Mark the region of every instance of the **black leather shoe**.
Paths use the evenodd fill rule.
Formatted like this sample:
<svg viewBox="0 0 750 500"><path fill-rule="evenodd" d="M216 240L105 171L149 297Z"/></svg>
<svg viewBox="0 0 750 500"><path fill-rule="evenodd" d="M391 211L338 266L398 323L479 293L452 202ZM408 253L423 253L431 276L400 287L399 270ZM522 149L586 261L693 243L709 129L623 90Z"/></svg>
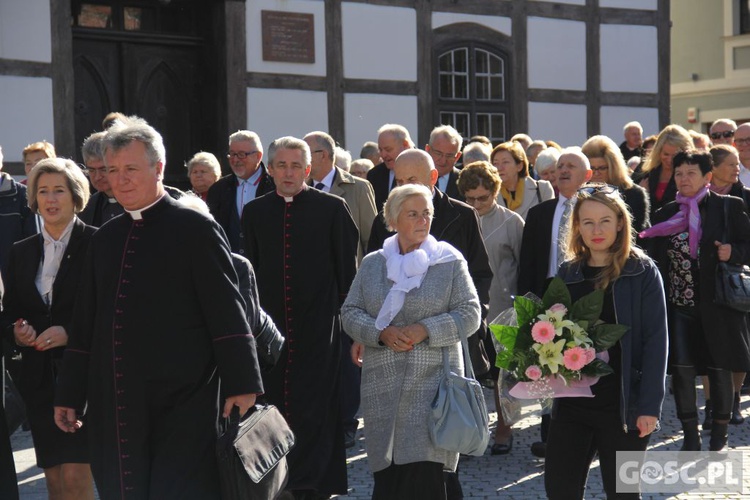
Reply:
<svg viewBox="0 0 750 500"><path fill-rule="evenodd" d="M543 459L546 455L546 442L536 442L532 443L531 448L531 453L535 456Z"/></svg>
<svg viewBox="0 0 750 500"><path fill-rule="evenodd" d="M491 450L491 455L503 455L508 454L511 452L513 445L513 437L512 434L506 443L496 443L492 445Z"/></svg>

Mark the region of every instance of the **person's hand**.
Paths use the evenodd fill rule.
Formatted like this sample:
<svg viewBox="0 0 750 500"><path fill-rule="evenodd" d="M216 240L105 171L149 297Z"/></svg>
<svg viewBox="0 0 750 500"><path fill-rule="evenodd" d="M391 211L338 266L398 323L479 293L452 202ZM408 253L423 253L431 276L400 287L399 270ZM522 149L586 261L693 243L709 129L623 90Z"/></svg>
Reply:
<svg viewBox="0 0 750 500"><path fill-rule="evenodd" d="M54 420L56 425L64 432L69 433L73 433L82 427L82 423L77 417L75 409L64 407L56 407L54 409Z"/></svg>
<svg viewBox="0 0 750 500"><path fill-rule="evenodd" d="M14 336L17 344L23 346L33 346L36 338L36 331L25 319L18 319L14 324Z"/></svg>
<svg viewBox="0 0 750 500"><path fill-rule="evenodd" d="M636 421L636 425L640 432L639 437L644 437L652 433L657 430L658 422L658 418L654 416L639 416Z"/></svg>
<svg viewBox="0 0 750 500"><path fill-rule="evenodd" d="M412 342L412 346L418 344L422 342L428 338L428 333L426 329L423 325L419 323L415 323L404 328L403 331Z"/></svg>
<svg viewBox="0 0 750 500"><path fill-rule="evenodd" d="M32 344L38 351L42 351L67 345L68 340L68 336L65 330L62 326L53 326L40 333Z"/></svg>
<svg viewBox="0 0 750 500"><path fill-rule="evenodd" d="M361 368L362 367L362 363L364 351L364 345L357 342L353 342L350 350L350 354L352 362L357 366Z"/></svg>
<svg viewBox="0 0 750 500"><path fill-rule="evenodd" d="M714 241L717 248L718 260L722 262L727 262L730 258L732 249L731 244L723 244L718 241Z"/></svg>
<svg viewBox="0 0 750 500"><path fill-rule="evenodd" d="M257 395L255 394L244 394L233 396L227 398L224 405L223 416L224 418L228 418L234 405L239 408L240 417L244 416L247 412L255 403Z"/></svg>
<svg viewBox="0 0 750 500"><path fill-rule="evenodd" d="M413 342L405 332L404 334L404 329L393 326L389 326L381 332L379 339L385 346L391 349L395 352L405 352L413 349Z"/></svg>

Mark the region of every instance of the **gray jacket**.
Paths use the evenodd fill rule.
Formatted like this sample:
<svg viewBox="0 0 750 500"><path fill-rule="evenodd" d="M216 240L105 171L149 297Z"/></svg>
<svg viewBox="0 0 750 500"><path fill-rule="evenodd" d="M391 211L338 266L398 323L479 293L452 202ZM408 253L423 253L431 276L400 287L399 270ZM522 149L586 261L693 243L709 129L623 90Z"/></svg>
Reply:
<svg viewBox="0 0 750 500"><path fill-rule="evenodd" d="M409 352L397 353L378 343L380 332L375 326L375 319L393 283L387 277L386 260L381 251L366 255L354 280L342 309L343 329L356 341L364 344L361 393L362 409L366 424L365 431L369 464L372 471L376 472L386 468L393 463L401 464L425 461L443 463L446 470L455 470L459 454L434 447L429 436L430 407L442 375L442 347L449 347L451 367L463 374L463 362L460 348L459 331L464 331L467 337L476 331L480 322L480 310L479 301L465 261L458 260L429 267L421 286L407 293L403 307L391 323L395 326L404 326L419 322L428 330L428 339Z"/></svg>

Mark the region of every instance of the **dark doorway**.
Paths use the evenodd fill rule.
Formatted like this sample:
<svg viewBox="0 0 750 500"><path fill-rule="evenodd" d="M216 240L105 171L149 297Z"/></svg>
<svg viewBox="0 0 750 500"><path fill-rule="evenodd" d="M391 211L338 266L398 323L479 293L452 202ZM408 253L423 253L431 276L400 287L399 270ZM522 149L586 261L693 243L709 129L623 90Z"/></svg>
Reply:
<svg viewBox="0 0 750 500"><path fill-rule="evenodd" d="M184 189L189 187L183 164L196 152L204 149L218 155L220 142L216 130L218 74L210 31L212 10L211 2L203 0L140 1L128 0L73 1L73 60L75 80L75 138L78 148L87 135L101 129L101 121L108 112L115 111L144 118L163 135L167 154L166 183Z"/></svg>

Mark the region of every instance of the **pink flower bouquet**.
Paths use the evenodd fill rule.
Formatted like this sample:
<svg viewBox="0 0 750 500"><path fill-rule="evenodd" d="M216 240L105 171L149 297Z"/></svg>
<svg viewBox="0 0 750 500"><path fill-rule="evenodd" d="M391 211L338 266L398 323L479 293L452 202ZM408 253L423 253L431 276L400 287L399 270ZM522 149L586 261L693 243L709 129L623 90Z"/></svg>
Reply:
<svg viewBox="0 0 750 500"><path fill-rule="evenodd" d="M601 377L614 372L608 364L607 350L617 342L628 329L626 325L606 324L599 321L604 297L602 291L597 290L573 303L566 285L560 278L554 278L541 301L537 298L515 297L513 315L503 313L500 317L515 316L514 324L491 324L490 328L502 348L497 355L496 365L505 370L515 379L516 383L509 393L513 396L522 399L544 399L552 397L592 397L590 387Z"/></svg>

